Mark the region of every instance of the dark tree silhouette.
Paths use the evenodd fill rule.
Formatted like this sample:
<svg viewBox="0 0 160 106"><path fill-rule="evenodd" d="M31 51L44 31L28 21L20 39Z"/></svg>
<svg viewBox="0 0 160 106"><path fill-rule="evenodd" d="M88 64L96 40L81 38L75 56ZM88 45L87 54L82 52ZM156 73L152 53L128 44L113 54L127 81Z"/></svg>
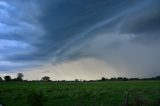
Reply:
<svg viewBox="0 0 160 106"><path fill-rule="evenodd" d="M124 81L128 81L128 78L124 77L123 80Z"/></svg>
<svg viewBox="0 0 160 106"><path fill-rule="evenodd" d="M156 80L160 80L160 76L156 76L155 78Z"/></svg>
<svg viewBox="0 0 160 106"><path fill-rule="evenodd" d="M0 76L0 82L3 81L3 80Z"/></svg>
<svg viewBox="0 0 160 106"><path fill-rule="evenodd" d="M110 78L110 80L117 80L115 79L117 78L114 77Z"/></svg>
<svg viewBox="0 0 160 106"><path fill-rule="evenodd" d="M102 76L101 81L105 81L106 79L107 78L103 77Z"/></svg>
<svg viewBox="0 0 160 106"><path fill-rule="evenodd" d="M4 76L5 81L11 81L11 77L8 75L6 76Z"/></svg>
<svg viewBox="0 0 160 106"><path fill-rule="evenodd" d="M44 76L44 78L43 76L41 80L44 81L50 81L50 77L46 76Z"/></svg>
<svg viewBox="0 0 160 106"><path fill-rule="evenodd" d="M23 81L23 79L24 75L22 73L18 73L17 76L17 81Z"/></svg>
<svg viewBox="0 0 160 106"><path fill-rule="evenodd" d="M78 82L80 80L76 79L75 78L75 82Z"/></svg>
<svg viewBox="0 0 160 106"><path fill-rule="evenodd" d="M122 77L118 77L117 80L122 81L124 79Z"/></svg>

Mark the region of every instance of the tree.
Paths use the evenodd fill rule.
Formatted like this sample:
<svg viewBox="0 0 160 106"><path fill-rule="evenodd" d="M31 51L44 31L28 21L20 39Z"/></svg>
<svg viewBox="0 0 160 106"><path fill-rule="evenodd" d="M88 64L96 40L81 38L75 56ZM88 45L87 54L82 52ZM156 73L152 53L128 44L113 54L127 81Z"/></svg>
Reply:
<svg viewBox="0 0 160 106"><path fill-rule="evenodd" d="M80 80L76 79L75 78L75 82L78 82Z"/></svg>
<svg viewBox="0 0 160 106"><path fill-rule="evenodd" d="M110 80L117 80L115 79L117 78L114 77L110 78Z"/></svg>
<svg viewBox="0 0 160 106"><path fill-rule="evenodd" d="M124 81L128 81L128 78L124 77L123 80Z"/></svg>
<svg viewBox="0 0 160 106"><path fill-rule="evenodd" d="M6 76L4 76L5 81L11 81L11 77L8 75Z"/></svg>
<svg viewBox="0 0 160 106"><path fill-rule="evenodd" d="M122 77L118 77L117 80L122 81L124 79Z"/></svg>
<svg viewBox="0 0 160 106"><path fill-rule="evenodd" d="M23 79L24 75L22 73L18 73L17 76L17 81L23 81Z"/></svg>
<svg viewBox="0 0 160 106"><path fill-rule="evenodd" d="M50 81L50 77L46 76L44 76L44 78L43 76L41 80L44 81Z"/></svg>
<svg viewBox="0 0 160 106"><path fill-rule="evenodd" d="M155 80L156 78L156 80L160 80L160 76L156 76Z"/></svg>
<svg viewBox="0 0 160 106"><path fill-rule="evenodd" d="M101 81L105 81L106 79L107 78L103 77L102 76Z"/></svg>
<svg viewBox="0 0 160 106"><path fill-rule="evenodd" d="M3 81L3 80L0 76L0 82Z"/></svg>

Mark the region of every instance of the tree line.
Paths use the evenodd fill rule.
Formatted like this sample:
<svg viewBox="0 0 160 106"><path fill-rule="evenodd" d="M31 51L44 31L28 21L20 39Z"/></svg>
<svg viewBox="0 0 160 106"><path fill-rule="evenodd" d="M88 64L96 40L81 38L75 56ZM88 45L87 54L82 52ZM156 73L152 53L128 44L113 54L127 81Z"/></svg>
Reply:
<svg viewBox="0 0 160 106"><path fill-rule="evenodd" d="M110 79L103 77L98 81L105 81L109 80L114 81L122 81L135 80L160 80L160 76L155 76L157 77L145 78L134 78L120 77L111 77Z"/></svg>
<svg viewBox="0 0 160 106"><path fill-rule="evenodd" d="M160 80L160 76L155 76L157 77L145 78L133 78L119 77L114 77L108 78L102 77L101 79L97 80L89 80L90 82L95 81L123 81L138 80ZM21 73L17 73L17 77L12 79L11 76L7 75L3 77L5 79L3 80L0 76L0 82L4 81L8 81L6 82L11 81L29 81L27 80L23 80L24 75ZM42 80L33 80L36 81L46 81L44 82L53 81L49 78L51 77L45 76L40 79ZM83 80L79 79L81 80L78 79L73 80L76 82L83 82L81 81L86 82L86 80ZM61 82L65 82L65 80L61 80Z"/></svg>
<svg viewBox="0 0 160 106"><path fill-rule="evenodd" d="M0 78L0 81L7 81L7 82L10 81L26 81L28 80L23 80L24 75L21 73L17 73L17 77L12 79L11 76L7 75L3 77L5 79L3 80L1 76ZM51 81L50 78L51 77L45 76L41 78L41 81Z"/></svg>

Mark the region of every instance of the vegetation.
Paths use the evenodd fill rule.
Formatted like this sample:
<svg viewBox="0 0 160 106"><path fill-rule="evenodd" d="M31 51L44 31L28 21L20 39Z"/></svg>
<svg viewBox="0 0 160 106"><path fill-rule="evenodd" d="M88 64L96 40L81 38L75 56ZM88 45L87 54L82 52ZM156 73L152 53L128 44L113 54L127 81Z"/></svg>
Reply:
<svg viewBox="0 0 160 106"><path fill-rule="evenodd" d="M99 80L91 80L89 81L76 79L73 81L64 81L66 80L58 81L52 81L51 82L50 77L46 76L42 77L42 79L37 81L31 81L23 80L24 75L22 73L18 73L16 78L12 79L9 75L5 76L4 77L4 81L0 76L0 103L2 103L7 106L159 106L160 104L160 76L149 78L145 78L141 79L137 78L115 77L109 79L104 77L103 77Z"/></svg>
<svg viewBox="0 0 160 106"><path fill-rule="evenodd" d="M46 76L42 77L41 81L50 81L50 77Z"/></svg>
<svg viewBox="0 0 160 106"><path fill-rule="evenodd" d="M8 75L6 76L4 76L5 81L11 81L11 77Z"/></svg>
<svg viewBox="0 0 160 106"><path fill-rule="evenodd" d="M3 80L0 76L0 82L3 81Z"/></svg>
<svg viewBox="0 0 160 106"><path fill-rule="evenodd" d="M21 79L25 76L21 73L18 73L17 75L17 79L18 81L22 81L24 79Z"/></svg>
<svg viewBox="0 0 160 106"><path fill-rule="evenodd" d="M10 83L4 82L0 82L0 102L6 105L7 106L124 106L157 106L160 104L160 81L112 81L86 82L82 82L78 81L80 82L8 82Z"/></svg>

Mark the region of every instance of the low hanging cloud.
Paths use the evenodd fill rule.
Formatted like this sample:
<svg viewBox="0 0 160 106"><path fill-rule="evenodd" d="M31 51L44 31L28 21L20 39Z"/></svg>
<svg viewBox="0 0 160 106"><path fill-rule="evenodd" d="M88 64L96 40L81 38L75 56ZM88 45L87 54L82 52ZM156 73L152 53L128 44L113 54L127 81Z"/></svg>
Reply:
<svg viewBox="0 0 160 106"><path fill-rule="evenodd" d="M111 30L109 27L109 31L107 31L107 25L102 26L98 29L106 29L106 31L102 30L101 32L96 33L94 38L91 40L86 42L87 46L87 49L83 48L81 52L93 57L100 58L119 70L119 71L124 70L126 71L125 75L136 77L134 76L144 77L155 76L153 75L159 74L159 69L160 69L158 61L160 61L160 56L158 55L160 52L159 45L160 47L159 38L159 24L160 26L159 13L160 13L158 5L153 2L147 2L146 1L147 5L143 6L145 4L141 4L137 6L137 8L133 7L131 10L124 13L121 13L123 18L118 20L116 24L110 27L112 28ZM96 29L93 31L96 32ZM95 33L90 33L93 34Z"/></svg>
<svg viewBox="0 0 160 106"><path fill-rule="evenodd" d="M119 73L123 72L124 75L129 76L148 77L160 74L159 71L160 68L158 63L160 59L159 55L160 51L159 47L160 45L159 41L160 13L159 0L132 0L134 1L126 0L100 0L102 1L94 0L72 0L48 1L36 0L34 1L30 0L23 2L20 0L15 0L11 1L7 0L0 0L0 49L0 63L1 67L0 71L8 71L24 69L29 69L35 67L44 66L47 64L51 64L54 66L67 64L78 61L82 62L81 59L96 59L104 62ZM97 68L100 63L102 62L97 62ZM104 67L103 69L105 73Z"/></svg>

